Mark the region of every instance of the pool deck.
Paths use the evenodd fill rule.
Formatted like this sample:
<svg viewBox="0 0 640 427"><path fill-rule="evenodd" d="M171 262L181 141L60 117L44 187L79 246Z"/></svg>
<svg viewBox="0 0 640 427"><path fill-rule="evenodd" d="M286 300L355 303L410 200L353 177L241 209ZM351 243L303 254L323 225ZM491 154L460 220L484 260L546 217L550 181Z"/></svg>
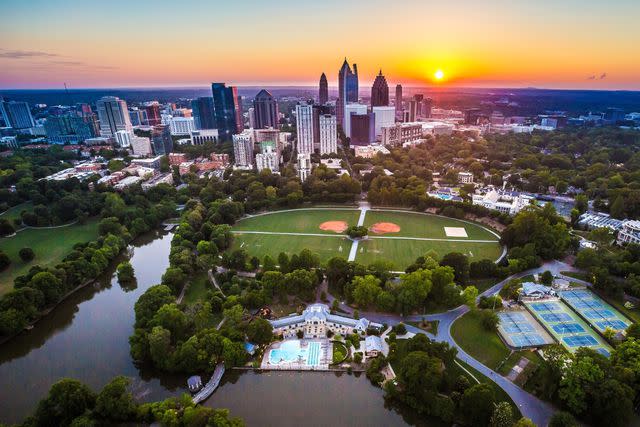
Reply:
<svg viewBox="0 0 640 427"><path fill-rule="evenodd" d="M291 340L277 341L273 343L265 350L260 368L264 370L310 371L330 371L329 366L332 361L333 353L333 346L329 339L295 339ZM273 350L278 350L284 343L290 343L297 341L300 345L301 359L293 362L287 361L275 362L271 360L271 354ZM308 363L309 356L315 359L313 364ZM311 350L311 355L308 354ZM304 354L304 359L301 358Z"/></svg>

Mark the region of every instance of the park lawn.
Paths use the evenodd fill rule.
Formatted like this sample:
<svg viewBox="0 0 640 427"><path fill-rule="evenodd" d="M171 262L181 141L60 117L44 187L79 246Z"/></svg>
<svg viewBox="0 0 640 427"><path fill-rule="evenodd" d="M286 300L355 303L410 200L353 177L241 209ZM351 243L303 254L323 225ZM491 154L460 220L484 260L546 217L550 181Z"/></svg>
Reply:
<svg viewBox="0 0 640 427"><path fill-rule="evenodd" d="M400 231L396 233L389 233L384 235L393 236L417 237L428 238L442 238L498 241L500 239L480 226L475 224L461 221L456 219L410 211L404 212L369 210L365 217L364 225L369 227L378 222L389 222L394 223L400 226ZM450 237L446 235L444 227L461 227L465 229L468 237Z"/></svg>
<svg viewBox="0 0 640 427"><path fill-rule="evenodd" d="M32 202L25 202L27 203L22 203L11 208L0 214L0 218L6 219L10 221L13 225L14 219L21 219L21 212L26 211L30 212L33 210L33 206Z"/></svg>
<svg viewBox="0 0 640 427"><path fill-rule="evenodd" d="M0 249L10 257L12 263L7 269L0 273L0 295L10 291L13 287L13 282L16 277L27 273L32 266L39 265L45 267L53 266L62 260L72 249L75 244L88 242L94 240L98 237L98 219L91 219L85 225L76 224L66 227L45 229L29 228L22 230L14 236L0 239ZM36 257L33 261L25 263L19 258L18 251L25 247L31 247L35 253Z"/></svg>
<svg viewBox="0 0 640 427"><path fill-rule="evenodd" d="M342 343L337 341L333 341L332 344L332 364L340 363L345 360L348 354L348 350L346 346Z"/></svg>
<svg viewBox="0 0 640 427"><path fill-rule="evenodd" d="M319 256L321 262L325 262L332 257L339 256L347 258L351 248L352 242L346 237L297 236L281 235L255 234L247 234L235 233L231 250L244 249L251 256L256 256L263 262L265 255L270 255L277 263L277 258L280 252L283 252L290 256L294 254L298 254L304 249L308 249Z"/></svg>
<svg viewBox="0 0 640 427"><path fill-rule="evenodd" d="M329 221L344 221L350 226L357 225L358 219L360 214L359 210L351 209L298 209L298 210L275 212L257 216L245 218L238 221L233 227L234 230L305 233L335 234L335 232L322 230L318 227L324 222Z"/></svg>
<svg viewBox="0 0 640 427"><path fill-rule="evenodd" d="M505 359L509 356L511 352L500 339L497 332L488 331L481 325L479 311L470 311L454 322L451 328L451 332L452 336L458 345L463 348L465 352L491 369L496 370Z"/></svg>
<svg viewBox="0 0 640 427"><path fill-rule="evenodd" d="M534 363L534 364L539 366L542 360L540 356L536 352L529 350L524 350L520 351L514 351L506 360L500 367L497 372L504 376L508 375L511 370L523 357Z"/></svg>
<svg viewBox="0 0 640 427"><path fill-rule="evenodd" d="M436 252L437 256L441 257L450 252L460 252L468 256L471 262L486 258L494 260L500 256L502 250L498 242L492 243L482 243L439 241L427 241L396 239L386 239L370 237L360 242L356 256L356 261L362 264L367 265L381 259L392 262L396 270L403 270L421 256L432 250Z"/></svg>
<svg viewBox="0 0 640 427"><path fill-rule="evenodd" d="M213 288L209 281L208 275L205 271L196 275L191 281L184 295L183 302L187 304L192 304L200 301L204 301L206 297L207 292Z"/></svg>

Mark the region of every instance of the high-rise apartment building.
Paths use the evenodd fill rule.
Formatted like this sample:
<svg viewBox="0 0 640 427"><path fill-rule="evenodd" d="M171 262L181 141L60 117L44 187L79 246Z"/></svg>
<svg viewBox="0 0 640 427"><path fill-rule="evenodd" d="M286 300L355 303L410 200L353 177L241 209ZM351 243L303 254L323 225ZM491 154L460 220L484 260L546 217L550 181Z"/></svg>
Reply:
<svg viewBox="0 0 640 427"><path fill-rule="evenodd" d="M319 119L321 115L326 114L332 114L331 106L327 105L313 105L313 133L314 151L319 150L320 148L320 136Z"/></svg>
<svg viewBox="0 0 640 427"><path fill-rule="evenodd" d="M423 94L416 94L414 95L414 99L416 102L416 113L415 111L416 118L421 117L423 116L422 109L422 107L424 96Z"/></svg>
<svg viewBox="0 0 640 427"><path fill-rule="evenodd" d="M322 114L318 117L319 129L319 151L321 155L326 154L337 153L337 119L335 115L327 114Z"/></svg>
<svg viewBox="0 0 640 427"><path fill-rule="evenodd" d="M375 142L375 117L373 113L367 113L363 114L351 114L351 136L350 145L368 145Z"/></svg>
<svg viewBox="0 0 640 427"><path fill-rule="evenodd" d="M386 80L380 69L379 73L376 77L372 86L371 93L371 107L380 106L389 106L389 88Z"/></svg>
<svg viewBox="0 0 640 427"><path fill-rule="evenodd" d="M25 129L35 127L35 122L32 116L29 105L25 102L8 101L0 101L0 112L2 115L6 126L16 129Z"/></svg>
<svg viewBox="0 0 640 427"><path fill-rule="evenodd" d="M381 135L383 127L392 126L395 122L395 108L391 106L376 106L372 107L372 111L375 117L375 137L377 138Z"/></svg>
<svg viewBox="0 0 640 427"><path fill-rule="evenodd" d="M173 151L173 139L172 139L169 126L160 124L153 127L151 134L151 139L153 146L153 150L155 155L167 155Z"/></svg>
<svg viewBox="0 0 640 427"><path fill-rule="evenodd" d="M346 137L351 137L351 123L350 116L356 114L366 114L368 110L368 106L363 104L352 103L345 105L345 118L343 126L343 129Z"/></svg>
<svg viewBox="0 0 640 427"><path fill-rule="evenodd" d="M142 110L136 107L132 107L129 111L129 115L132 126L139 126L146 125L148 121L147 116L146 110Z"/></svg>
<svg viewBox="0 0 640 427"><path fill-rule="evenodd" d="M343 65L339 71L338 80L338 98L336 102L336 111L338 122L344 128L346 119L345 107L349 102L353 103L358 102L358 76L357 65L353 63L353 72L345 57Z"/></svg>
<svg viewBox="0 0 640 427"><path fill-rule="evenodd" d="M253 103L254 125L255 129L261 129L270 127L278 129L279 119L279 113L277 101L274 98L271 93L263 89L255 96Z"/></svg>
<svg viewBox="0 0 640 427"><path fill-rule="evenodd" d="M233 144L235 161L235 165L242 168L249 168L253 167L253 140L251 132L247 130L237 134L232 135Z"/></svg>
<svg viewBox="0 0 640 427"><path fill-rule="evenodd" d="M418 107L419 103L417 100L413 99L409 101L408 118L408 122L415 122L417 118L418 114Z"/></svg>
<svg viewBox="0 0 640 427"><path fill-rule="evenodd" d="M277 172L279 169L279 157L277 147L277 143L270 141L265 141L260 144L260 148L261 152L256 155L256 167L258 171L262 171L264 169L269 169L273 172Z"/></svg>
<svg viewBox="0 0 640 427"><path fill-rule="evenodd" d="M195 130L194 119L193 117L171 117L168 121L169 126L171 135L180 136L189 135Z"/></svg>
<svg viewBox="0 0 640 427"><path fill-rule="evenodd" d="M402 85L397 83L396 88L395 101L395 105L396 119L398 120L402 120L403 104L403 94Z"/></svg>
<svg viewBox="0 0 640 427"><path fill-rule="evenodd" d="M96 137L98 134L95 126L94 115L82 117L71 113L66 115L48 117L44 125L45 132L50 143L55 144L72 144L81 142L87 139Z"/></svg>
<svg viewBox="0 0 640 427"><path fill-rule="evenodd" d="M313 131L313 110L312 106L305 103L296 105L297 144L297 150L299 154L310 154L314 152Z"/></svg>
<svg viewBox="0 0 640 427"><path fill-rule="evenodd" d="M243 120L241 116L241 108L239 99L237 93L237 88L233 87L228 87L223 83L212 83L212 90L214 109L214 113L219 136L223 140L229 140L233 134L242 132L243 126Z"/></svg>
<svg viewBox="0 0 640 427"><path fill-rule="evenodd" d="M214 111L213 97L200 97L191 101L192 115L194 119L194 125L197 130L208 129L217 129Z"/></svg>
<svg viewBox="0 0 640 427"><path fill-rule="evenodd" d="M133 137L133 133L128 131L118 131L115 133L115 137L116 143L119 147L124 148L130 147Z"/></svg>
<svg viewBox="0 0 640 427"><path fill-rule="evenodd" d="M142 156L148 156L152 154L152 148L150 139L147 137L143 137L133 136L131 139L131 148L134 154Z"/></svg>
<svg viewBox="0 0 640 427"><path fill-rule="evenodd" d="M97 111L100 124L100 137L113 138L116 132L122 130L131 132L133 129L128 111L126 102L117 97L107 96L100 99L96 102Z"/></svg>
<svg viewBox="0 0 640 427"><path fill-rule="evenodd" d="M147 124L150 126L154 126L162 123L162 116L160 110L160 105L157 101L153 101L146 104L142 107L147 113Z"/></svg>
<svg viewBox="0 0 640 427"><path fill-rule="evenodd" d="M431 118L433 105L433 101L432 98L425 98L423 101L422 111L423 117L427 118Z"/></svg>
<svg viewBox="0 0 640 427"><path fill-rule="evenodd" d="M310 154L298 154L297 159L297 163L298 175L301 181L303 182L307 179L311 172L311 163Z"/></svg>
<svg viewBox="0 0 640 427"><path fill-rule="evenodd" d="M318 101L320 105L323 105L327 103L329 98L328 95L328 82L325 73L323 72L320 78L319 85L319 94Z"/></svg>

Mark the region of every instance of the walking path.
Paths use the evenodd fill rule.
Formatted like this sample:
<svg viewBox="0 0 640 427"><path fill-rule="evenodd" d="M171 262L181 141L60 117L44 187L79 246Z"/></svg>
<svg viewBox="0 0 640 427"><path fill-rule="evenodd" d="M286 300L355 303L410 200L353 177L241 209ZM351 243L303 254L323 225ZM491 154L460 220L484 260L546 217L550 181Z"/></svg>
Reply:
<svg viewBox="0 0 640 427"><path fill-rule="evenodd" d="M370 208L369 204L363 201L360 205L360 213L357 225L359 227L363 226L367 212ZM352 242L352 246L348 258L349 262L355 261L359 244L359 239L354 239Z"/></svg>
<svg viewBox="0 0 640 427"><path fill-rule="evenodd" d="M217 288L224 297L226 297L226 296L219 285L211 268L208 271L208 277L211 283L212 284Z"/></svg>
<svg viewBox="0 0 640 427"><path fill-rule="evenodd" d="M207 383L198 393L194 395L192 399L195 404L197 404L207 399L215 390L219 385L221 379L225 371L224 363L218 363L211 378Z"/></svg>
<svg viewBox="0 0 640 427"><path fill-rule="evenodd" d="M451 334L451 327L455 321L469 311L469 307L463 305L443 313L431 314L402 316L390 313L368 312L360 312L360 317L365 317L369 320L390 325L405 323L406 329L410 332L423 334L434 340L447 343L458 350L457 358L475 369L493 381L507 393L520 410L523 416L529 418L538 426L547 426L550 419L556 410L552 404L543 401L519 387L498 373L489 368L469 355L456 343ZM532 269L510 276L483 292L477 297L495 295L511 280L516 279L532 274L538 274L548 270L553 274L560 276L560 271L577 271L574 267L560 261L550 261L538 268ZM437 336L418 328L407 324L407 322L417 322L423 319L430 321L439 321ZM340 301L339 308L349 314L353 314L353 309ZM330 305L335 298L330 293L327 297Z"/></svg>

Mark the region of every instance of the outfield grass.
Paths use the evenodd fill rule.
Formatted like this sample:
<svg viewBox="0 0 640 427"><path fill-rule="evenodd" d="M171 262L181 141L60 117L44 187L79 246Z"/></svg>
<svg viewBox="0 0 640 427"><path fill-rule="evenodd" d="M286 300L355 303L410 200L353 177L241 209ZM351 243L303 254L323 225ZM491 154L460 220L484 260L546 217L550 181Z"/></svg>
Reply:
<svg viewBox="0 0 640 427"><path fill-rule="evenodd" d="M461 221L456 219L414 212L388 211L369 210L366 215L364 225L369 227L378 222L389 222L394 223L400 226L400 231L396 233L388 233L387 236L403 236L429 238L439 238L466 239L463 237L450 237L446 235L444 227L459 227L464 228L467 234L467 239L474 240L487 240L498 241L497 237L487 230L476 224Z"/></svg>
<svg viewBox="0 0 640 427"><path fill-rule="evenodd" d="M276 212L246 218L239 221L234 225L234 230L243 230L281 232L309 233L330 234L336 234L335 232L322 230L318 227L324 222L329 221L345 221L349 226L356 225L360 214L359 210L351 209L347 210L335 209L330 210L316 209L299 209L299 210Z"/></svg>
<svg viewBox="0 0 640 427"><path fill-rule="evenodd" d="M352 243L347 237L294 236L284 235L252 234L235 234L231 250L243 248L252 256L257 256L262 262L266 255L270 255L277 263L277 258L280 252L284 252L290 256L299 253L305 248L318 255L322 263L335 256L341 256L347 259Z"/></svg>
<svg viewBox="0 0 640 427"><path fill-rule="evenodd" d="M75 244L88 242L97 238L98 234L98 220L90 220L84 225L75 224L67 227L44 229L27 228L21 231L14 236L0 239L0 249L10 257L12 263L7 269L0 273L0 294L4 294L13 288L13 282L16 277L27 273L30 268L35 265L46 266L53 266L62 260L72 249ZM36 256L33 261L25 263L19 258L18 251L25 247L31 247L34 251Z"/></svg>
<svg viewBox="0 0 640 427"><path fill-rule="evenodd" d="M482 327L478 311L470 311L454 322L451 328L451 332L452 336L458 345L463 348L465 352L491 369L496 370L503 361L510 355L510 351L500 339L497 332L488 331Z"/></svg>
<svg viewBox="0 0 640 427"><path fill-rule="evenodd" d="M494 243L483 243L436 241L402 240L398 239L383 239L371 237L367 240L360 242L356 257L356 261L366 265L380 259L388 260L393 263L396 269L403 269L414 262L417 257L422 256L433 249L440 258L450 252L461 252L470 257L470 261L474 261L486 258L493 260L498 258L502 250L498 242Z"/></svg>

